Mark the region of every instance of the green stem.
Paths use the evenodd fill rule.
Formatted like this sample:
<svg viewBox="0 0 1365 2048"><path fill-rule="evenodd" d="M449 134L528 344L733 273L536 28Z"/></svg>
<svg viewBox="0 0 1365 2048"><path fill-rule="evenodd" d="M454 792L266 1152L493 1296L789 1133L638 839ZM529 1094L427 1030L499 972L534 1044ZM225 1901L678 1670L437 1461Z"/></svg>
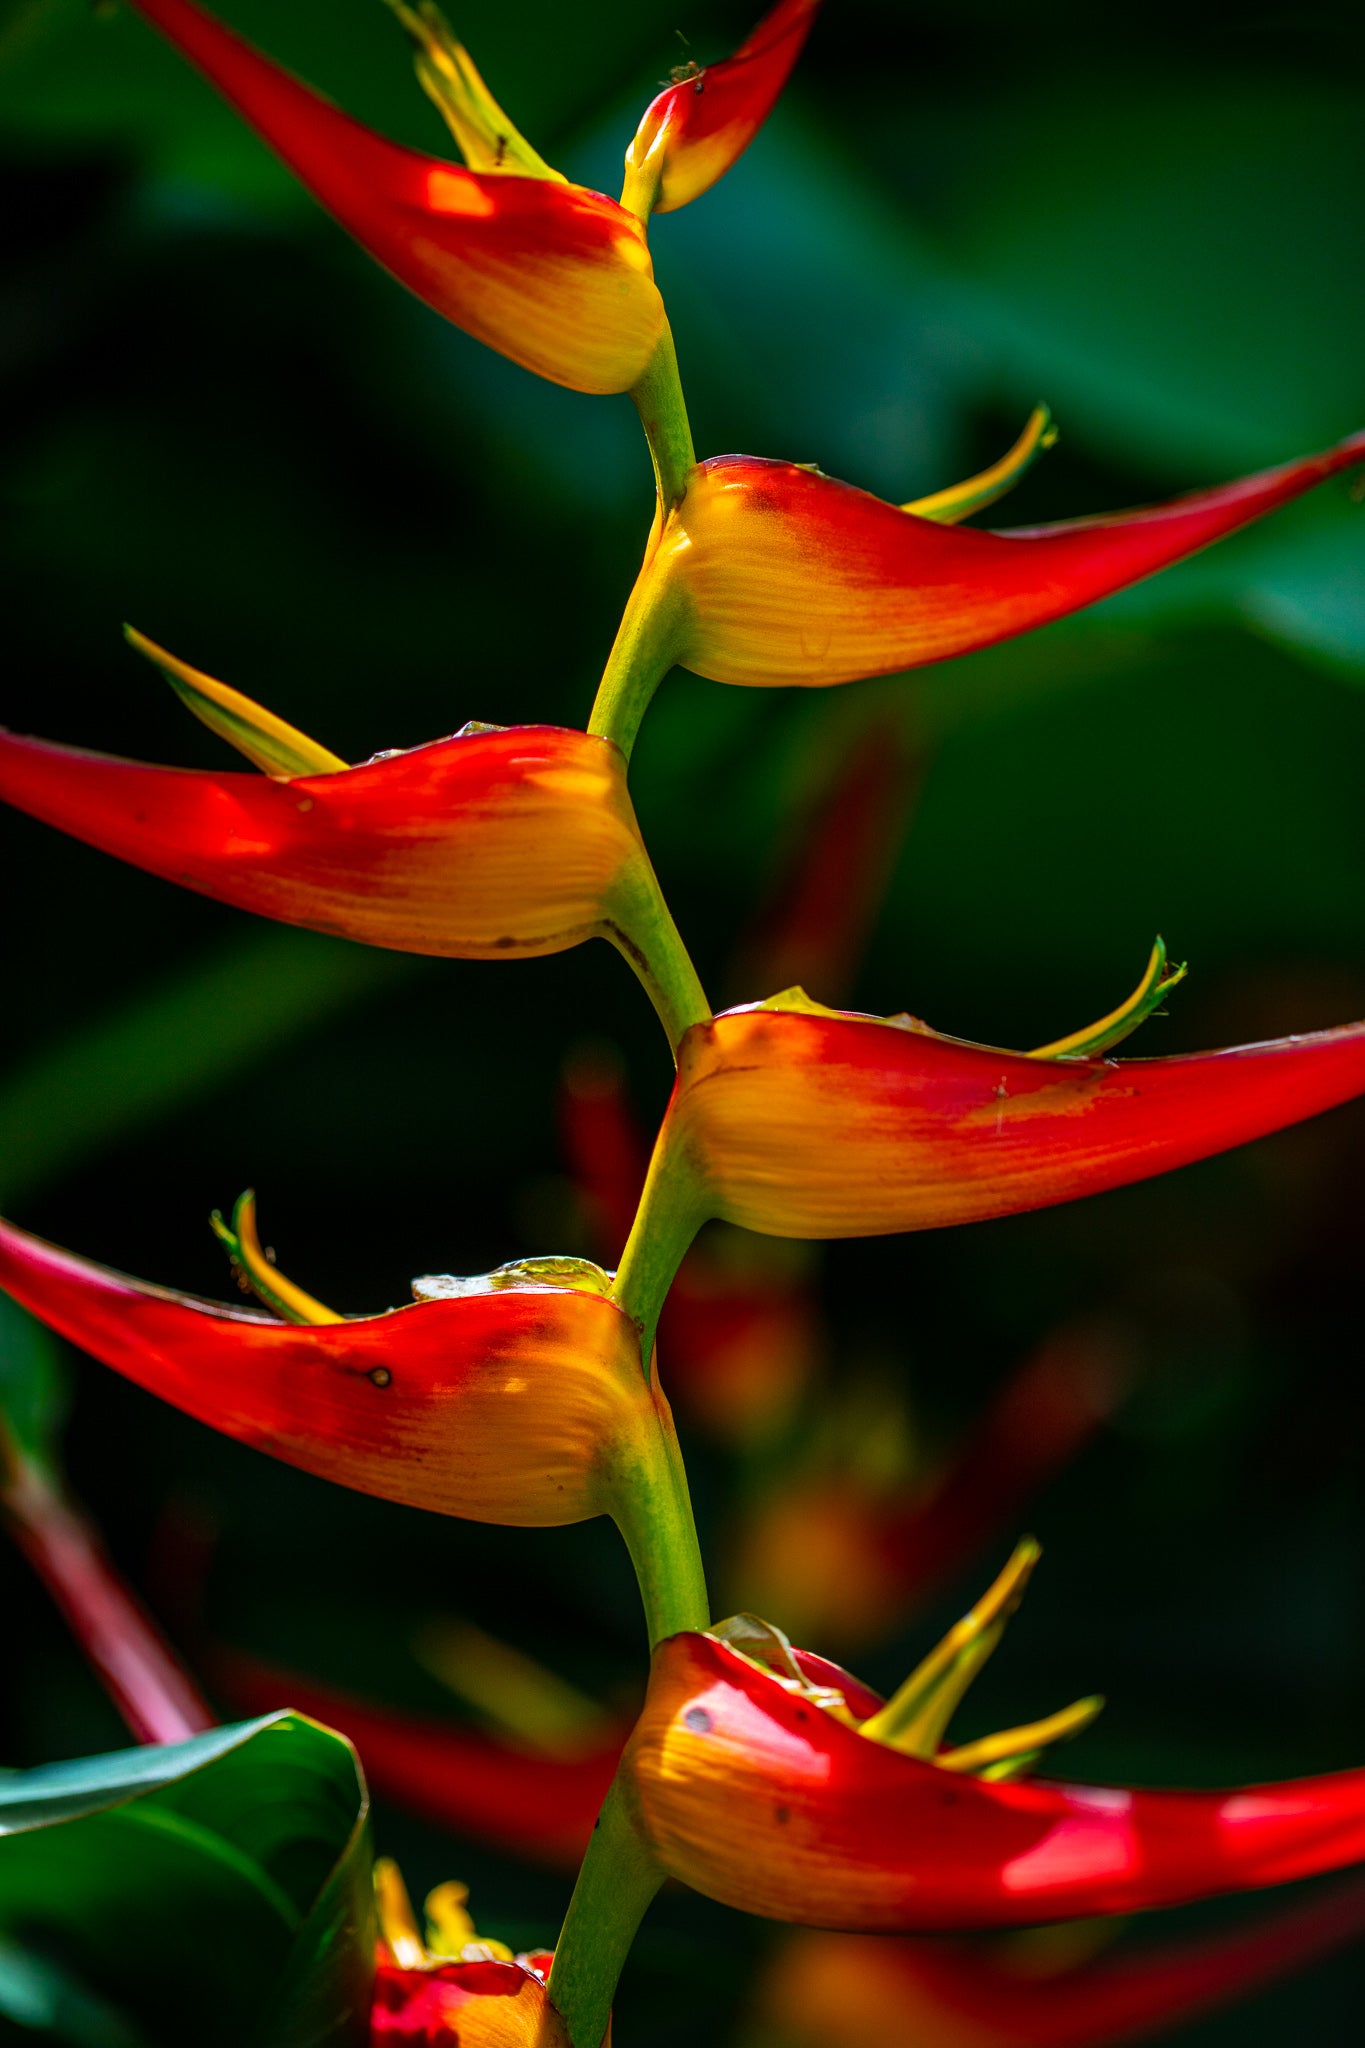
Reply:
<svg viewBox="0 0 1365 2048"><path fill-rule="evenodd" d="M709 1020L713 1013L651 865L642 847L638 861L618 880L608 907L607 935L633 967L659 1015L676 1058L679 1042L690 1025Z"/></svg>
<svg viewBox="0 0 1365 2048"><path fill-rule="evenodd" d="M564 2020L573 2048L601 2048L620 1974L643 1916L663 1882L663 1874L630 1820L619 1784L614 1782L604 1803L579 1874L559 1938L548 1984L549 1998Z"/></svg>
<svg viewBox="0 0 1365 2048"><path fill-rule="evenodd" d="M616 1473L613 1513L634 1566L645 1612L651 1651L666 1637L684 1631L706 1630L710 1617L707 1589L686 1472L668 1404L654 1378L652 1390L659 1426L642 1458Z"/></svg>
<svg viewBox="0 0 1365 2048"><path fill-rule="evenodd" d="M666 322L654 355L631 393L641 419L653 462L659 500L664 516L683 498L696 458L671 330Z"/></svg>
<svg viewBox="0 0 1365 2048"><path fill-rule="evenodd" d="M590 734L614 741L629 762L644 714L662 679L674 665L685 642L685 629L690 610L689 599L668 574L667 557L661 553L660 529L656 522L642 567L626 607L594 700L587 729Z"/></svg>
<svg viewBox="0 0 1365 2048"><path fill-rule="evenodd" d="M641 1333L641 1358L651 1359L661 1310L680 1263L707 1214L704 1185L679 1147L667 1114L656 1146L635 1220L619 1263L612 1292L614 1301L633 1319Z"/></svg>
<svg viewBox="0 0 1365 2048"><path fill-rule="evenodd" d="M669 577L665 538L670 514L683 499L696 458L679 378L671 332L666 326L653 359L632 393L645 430L654 467L657 493L656 514L642 568L630 597L598 689L587 731L614 740L628 760L645 710L659 684L680 654L689 602Z"/></svg>

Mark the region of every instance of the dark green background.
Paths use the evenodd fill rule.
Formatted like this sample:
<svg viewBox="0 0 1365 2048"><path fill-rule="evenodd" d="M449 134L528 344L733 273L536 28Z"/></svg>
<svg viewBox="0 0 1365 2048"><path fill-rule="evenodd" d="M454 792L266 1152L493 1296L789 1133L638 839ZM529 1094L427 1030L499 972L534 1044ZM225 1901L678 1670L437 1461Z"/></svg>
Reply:
<svg viewBox="0 0 1365 2048"><path fill-rule="evenodd" d="M442 324L366 263L148 30L68 0L0 5L0 483L6 724L151 760L208 765L225 757L118 635L124 617L353 758L485 720L582 722L649 523L649 466L630 406L544 387ZM1044 395L1064 438L1010 501L1007 524L1132 504L1295 455L1365 424L1365 29L1358 8L1095 7L831 0L780 115L720 189L652 230L700 448L793 457L901 499L994 457ZM1340 481L1251 535L1078 621L945 669L825 693L734 692L675 674L648 719L633 780L642 821L685 936L718 1000L732 950L836 734L891 710L925 752L930 774L855 1001L1006 1045L1050 1039L1108 1008L1133 981L1157 929L1193 971L1140 1050L1177 1051L1323 1025L1365 1013L1365 513ZM1012 1640L962 1723L966 1734L1099 1687L1112 1704L1073 1762L1088 1777L1219 1782L1365 1761L1360 1345L1362 1112L1352 1110L1160 1185L973 1231L833 1248L825 1267L840 1358L894 1362L931 1443L953 1430L1030 1345L1065 1316L1098 1308L1131 1325L1148 1365L1128 1409L1032 1514L1049 1556ZM264 928L5 815L0 1202L20 1222L146 1277L221 1295L227 1280L204 1217L252 1183L285 1270L346 1311L399 1302L412 1274L573 1247L553 1113L562 1056L580 1038L617 1043L648 1115L667 1091L667 1054L641 991L607 947L513 967L409 962ZM639 1676L644 1651L625 1557L598 1526L551 1538L437 1522L336 1492L222 1442L82 1361L71 1438L72 1469L132 1577L161 1590L193 1516L217 1531L206 1614L215 1631L379 1694L440 1708L406 1646L424 1616L461 1611L607 1693ZM508 111L568 173L615 190L620 154L683 29L703 61L734 46L746 9L644 0L468 0L458 23ZM408 141L445 148L394 24L372 0L242 0L223 12L358 113ZM651 1916L619 2006L623 2042L709 2039L736 2007L761 1929L679 1894ZM111 1745L117 1727L18 1559L4 1555L3 1756L22 1763ZM521 1941L551 1937L567 1888L380 1810L380 1838L421 1886L456 1872L472 1880L481 1923ZM1355 2043L1363 1969L1349 1956L1181 2039ZM736 1475L696 1445L696 1492L711 1523ZM863 1661L870 1679L892 1684L927 1640L922 1629Z"/></svg>

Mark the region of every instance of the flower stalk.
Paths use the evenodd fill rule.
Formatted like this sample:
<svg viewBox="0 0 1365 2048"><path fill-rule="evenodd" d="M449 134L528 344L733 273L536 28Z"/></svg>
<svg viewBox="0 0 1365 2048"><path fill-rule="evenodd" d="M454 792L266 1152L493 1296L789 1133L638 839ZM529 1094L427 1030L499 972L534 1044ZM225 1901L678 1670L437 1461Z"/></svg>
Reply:
<svg viewBox="0 0 1365 2048"><path fill-rule="evenodd" d="M548 1984L550 2000L564 2020L573 2048L601 2048L620 1975L641 1921L664 1881L664 1874L635 1826L619 1783L614 1783L604 1803L577 1879L556 1949Z"/></svg>

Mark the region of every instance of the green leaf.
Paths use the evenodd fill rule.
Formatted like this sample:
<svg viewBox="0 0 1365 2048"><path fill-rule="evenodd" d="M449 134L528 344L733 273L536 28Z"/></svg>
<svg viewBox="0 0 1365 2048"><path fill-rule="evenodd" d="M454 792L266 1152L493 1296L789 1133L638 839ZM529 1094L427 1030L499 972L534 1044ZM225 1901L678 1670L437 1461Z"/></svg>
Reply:
<svg viewBox="0 0 1365 2048"><path fill-rule="evenodd" d="M203 1734L184 1743L119 1752L0 1777L0 1941L51 1960L99 1999L112 2001L152 2043L181 2048L190 2029L198 2048L239 2048L248 2040L268 2048L341 2048L366 2041L374 1939L366 1789L353 1751L341 1737L298 1715L283 1714Z"/></svg>
<svg viewBox="0 0 1365 2048"><path fill-rule="evenodd" d="M1127 455L1144 449L1156 474L1177 463L1192 481L1334 441L1359 424L1359 337L1365 314L1365 274L1358 257L1365 224L1365 133L1352 87L1305 80L1179 84L1160 74L1130 83L1087 77L1052 84L1046 122L1025 94L1004 105L977 92L968 105L942 105L917 132L916 147L928 160L951 134L955 162L968 166L944 194L943 247L960 276L979 291L984 330L1021 390L1031 393L1039 372L1064 430ZM893 145L900 147L905 113L899 109Z"/></svg>

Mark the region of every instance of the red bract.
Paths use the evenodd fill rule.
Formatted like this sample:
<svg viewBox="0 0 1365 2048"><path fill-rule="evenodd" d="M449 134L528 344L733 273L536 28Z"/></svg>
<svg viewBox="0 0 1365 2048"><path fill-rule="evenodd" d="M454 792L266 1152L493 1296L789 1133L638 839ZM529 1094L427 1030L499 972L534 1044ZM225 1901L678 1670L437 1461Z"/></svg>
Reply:
<svg viewBox="0 0 1365 2048"><path fill-rule="evenodd" d="M161 769L0 732L0 798L148 871L249 911L378 946L433 956L504 960L553 954L599 935L614 944L636 971L674 1043L685 1022L707 1008L688 966L678 982L680 951L625 787L625 760L613 743L554 726L466 730L450 739L317 773L274 775ZM198 678L263 720L269 715L206 678Z"/></svg>
<svg viewBox="0 0 1365 2048"><path fill-rule="evenodd" d="M421 1968L404 1968L382 1956L377 1966L370 2038L374 2048L568 2048L568 2037L547 1996L542 1978L520 1962L495 1960L440 1962Z"/></svg>
<svg viewBox="0 0 1365 2048"><path fill-rule="evenodd" d="M561 1755L534 1750L469 1727L391 1709L238 1652L216 1652L210 1663L214 1682L240 1711L256 1712L256 1702L290 1700L303 1712L344 1733L359 1750L369 1783L379 1792L430 1821L542 1864L575 1869L584 1851L618 1762L626 1730L619 1729L583 1749Z"/></svg>
<svg viewBox="0 0 1365 2048"><path fill-rule="evenodd" d="M1365 1090L1365 1024L1206 1054L1142 1060L1036 1058L948 1039L905 1017L886 1021L823 1010L793 991L764 1005L726 1012L684 1034L674 1092L654 1151L638 1233L622 1260L623 1277L650 1223L663 1219L681 1242L708 1216L761 1232L796 1237L839 1238L931 1228L1010 1215L1121 1186L1212 1155L1342 1103Z"/></svg>
<svg viewBox="0 0 1365 2048"><path fill-rule="evenodd" d="M647 558L622 630L622 646L635 645L642 618L656 613L669 624L660 634L660 676L673 660L707 678L738 685L828 685L915 666L972 651L1067 615L1201 549L1365 459L1365 432L1329 450L1230 484L1141 510L1029 529L988 533L919 516L799 465L735 455L700 463ZM608 723L605 697L594 726L630 738L623 717Z"/></svg>
<svg viewBox="0 0 1365 2048"><path fill-rule="evenodd" d="M330 773L282 780L247 772L193 771L149 766L0 732L0 797L39 818L155 874L250 911L375 945L451 957L502 959L553 953L596 934L618 937L649 871L615 747L581 733L547 726L471 732Z"/></svg>
<svg viewBox="0 0 1365 2048"><path fill-rule="evenodd" d="M641 224L615 201L548 173L537 177L468 168L396 145L348 117L188 0L134 0L139 12L197 66L338 222L374 257L437 312L535 373L587 393L627 391L645 372L666 325Z"/></svg>
<svg viewBox="0 0 1365 2048"><path fill-rule="evenodd" d="M607 1299L578 1289L491 1281L456 1283L470 1290L373 1317L304 1328L131 1280L0 1222L0 1285L41 1320L127 1377L202 1422L302 1469L371 1494L444 1513L521 1526L555 1526L613 1511L618 1457L638 1463L663 1414L643 1376L633 1326Z"/></svg>
<svg viewBox="0 0 1365 2048"><path fill-rule="evenodd" d="M1310 1902L1232 1932L1073 1961L1049 1952L1056 1936L1037 1936L1026 1953L996 1954L981 1947L880 1937L804 1935L782 1949L758 1992L757 2010L791 2048L1099 2048L1140 2039L1233 2003L1365 1933L1365 1886L1356 1880Z"/></svg>
<svg viewBox="0 0 1365 2048"><path fill-rule="evenodd" d="M650 104L625 160L627 174L623 202L642 214L679 209L706 191L727 171L747 147L770 114L808 35L821 0L780 0L731 58L703 69L689 66Z"/></svg>
<svg viewBox="0 0 1365 2048"><path fill-rule="evenodd" d="M1165 1906L1325 1873L1365 1860L1365 1769L1224 1792L1149 1791L1030 1782L991 1782L908 1755L862 1734L810 1697L713 1636L683 1633L657 1650L646 1705L623 1759L622 1780L641 1834L664 1870L714 1899L764 1917L865 1932L930 1932L1011 1926Z"/></svg>

